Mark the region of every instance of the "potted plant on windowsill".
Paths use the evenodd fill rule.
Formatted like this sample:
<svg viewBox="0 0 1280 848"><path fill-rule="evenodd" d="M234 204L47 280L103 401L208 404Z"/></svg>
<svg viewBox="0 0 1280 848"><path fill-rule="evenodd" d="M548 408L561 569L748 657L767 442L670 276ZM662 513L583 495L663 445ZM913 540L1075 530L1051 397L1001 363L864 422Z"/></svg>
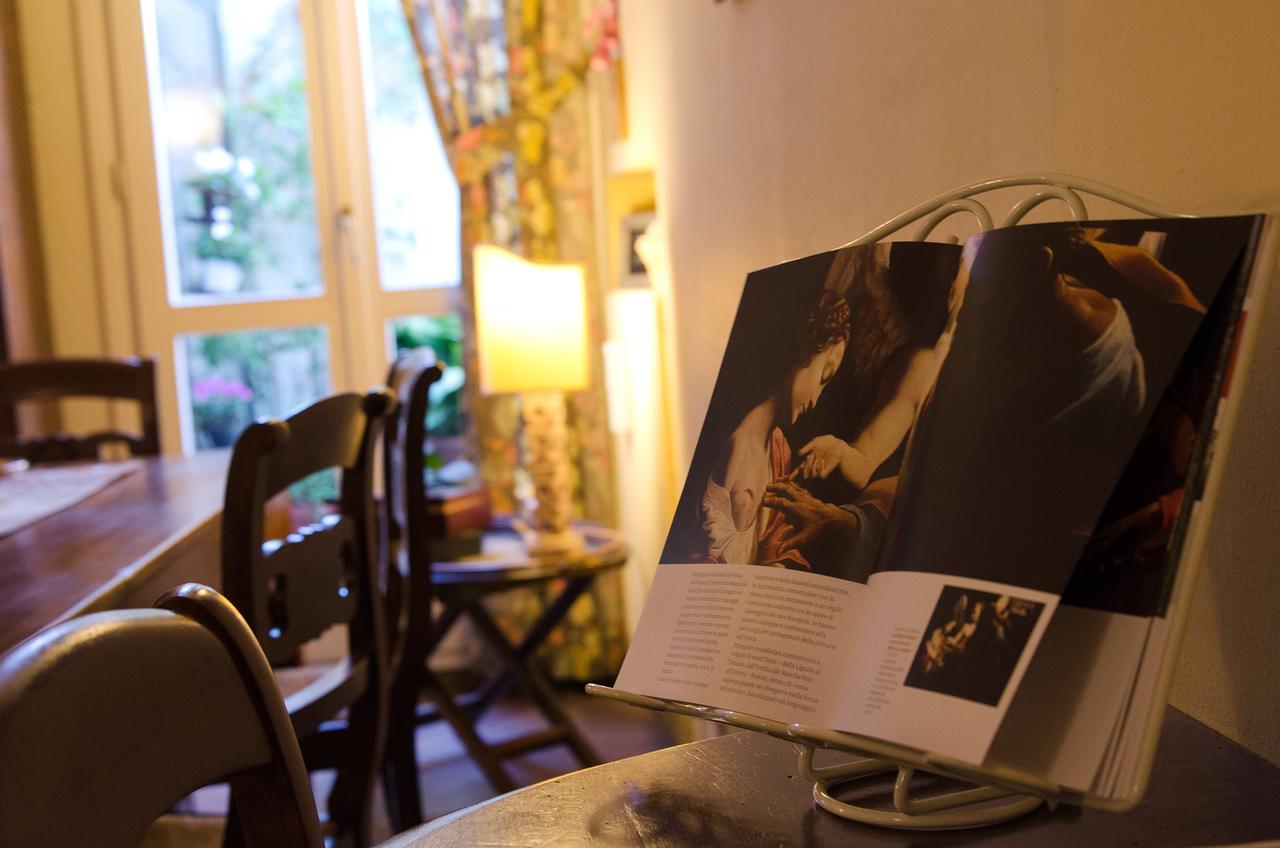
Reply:
<svg viewBox="0 0 1280 848"><path fill-rule="evenodd" d="M223 147L219 146L198 151L192 158L200 174L187 182L197 196L197 208L200 214L193 220L199 227L195 242L195 256L201 260L204 290L211 293L230 294L243 290L247 268L253 264L258 249L252 230L255 210L261 197L261 189L255 180L256 166L247 156L236 157Z"/></svg>
<svg viewBox="0 0 1280 848"><path fill-rule="evenodd" d="M209 447L227 447L233 444L243 429L252 419L251 403L255 394L246 384L236 379L215 375L195 380L192 386L192 407L195 429L205 437Z"/></svg>

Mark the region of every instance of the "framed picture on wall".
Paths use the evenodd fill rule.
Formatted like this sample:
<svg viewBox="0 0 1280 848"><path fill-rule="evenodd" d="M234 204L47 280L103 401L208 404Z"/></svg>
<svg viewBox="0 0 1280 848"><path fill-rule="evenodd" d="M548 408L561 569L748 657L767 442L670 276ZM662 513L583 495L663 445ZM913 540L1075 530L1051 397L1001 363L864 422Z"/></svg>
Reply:
<svg viewBox="0 0 1280 848"><path fill-rule="evenodd" d="M628 214L620 220L621 233L620 246L620 267L619 286L625 288L642 288L650 286L647 270L636 247L637 240L643 235L656 216L653 210Z"/></svg>

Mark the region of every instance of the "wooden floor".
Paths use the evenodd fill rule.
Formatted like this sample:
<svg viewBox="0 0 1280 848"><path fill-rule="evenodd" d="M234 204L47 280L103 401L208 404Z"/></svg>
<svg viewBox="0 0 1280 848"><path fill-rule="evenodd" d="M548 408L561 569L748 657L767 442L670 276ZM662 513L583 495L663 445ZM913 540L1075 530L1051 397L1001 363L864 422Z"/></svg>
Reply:
<svg viewBox="0 0 1280 848"><path fill-rule="evenodd" d="M416 740L424 814L430 819L485 800L494 794L446 724L438 723L420 728ZM605 761L618 760L675 744L669 729L658 715L617 703L587 696L577 689L564 691L563 704ZM149 832L144 848L200 848L221 845L221 819L214 814L226 808L226 790L216 786L198 793L187 808L192 815L168 816ZM513 697L496 706L480 725L485 740L496 742L542 726L534 708L521 699ZM577 769L577 763L565 747L559 746L508 760L508 768L520 785L528 785ZM374 839L376 844L392 836L380 795L375 807ZM330 777L320 773L313 778L319 799L326 796Z"/></svg>

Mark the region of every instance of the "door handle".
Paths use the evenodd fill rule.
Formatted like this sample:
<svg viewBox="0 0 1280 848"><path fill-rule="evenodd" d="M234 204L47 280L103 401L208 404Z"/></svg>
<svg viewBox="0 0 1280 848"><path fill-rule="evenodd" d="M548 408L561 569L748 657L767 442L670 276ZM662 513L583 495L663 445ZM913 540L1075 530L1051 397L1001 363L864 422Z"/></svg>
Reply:
<svg viewBox="0 0 1280 848"><path fill-rule="evenodd" d="M360 253L355 228L355 214L351 205L347 203L342 205L336 213L336 221L342 255L354 266L360 266Z"/></svg>

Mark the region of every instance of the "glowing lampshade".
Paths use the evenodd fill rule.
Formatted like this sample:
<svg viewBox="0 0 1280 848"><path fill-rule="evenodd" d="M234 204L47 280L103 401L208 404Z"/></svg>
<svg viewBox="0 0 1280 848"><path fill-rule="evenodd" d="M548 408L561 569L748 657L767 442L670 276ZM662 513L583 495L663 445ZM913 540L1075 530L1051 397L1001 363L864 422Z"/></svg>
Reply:
<svg viewBox="0 0 1280 848"><path fill-rule="evenodd" d="M477 245L473 252L480 391L488 394L579 390L589 386L584 271L580 265L533 263L494 245Z"/></svg>

